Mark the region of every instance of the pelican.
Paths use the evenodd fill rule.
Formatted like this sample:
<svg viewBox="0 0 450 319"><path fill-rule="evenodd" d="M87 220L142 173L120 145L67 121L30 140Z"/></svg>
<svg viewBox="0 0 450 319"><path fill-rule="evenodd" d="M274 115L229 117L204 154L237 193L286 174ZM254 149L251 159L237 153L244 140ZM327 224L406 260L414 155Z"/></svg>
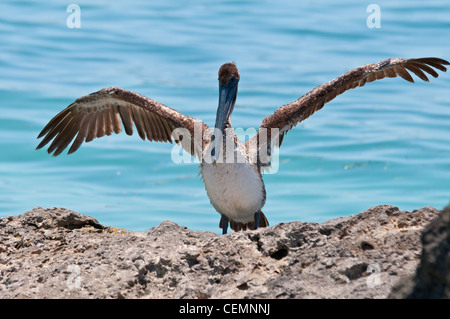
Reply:
<svg viewBox="0 0 450 319"><path fill-rule="evenodd" d="M267 227L269 223L262 211L266 198L265 186L262 177L264 170L270 166L273 148L281 146L284 135L296 125L306 119L336 97L346 91L386 77L401 77L410 82L415 82L408 70L423 80L429 82L426 73L436 78L438 74L435 69L445 71L449 62L439 58L430 57L414 59L393 58L355 68L331 81L315 88L292 103L281 106L272 114L264 118L255 136L243 143L237 137L232 127L230 119L236 101L240 75L234 62L223 64L218 71L219 99L214 130L210 129L205 123L142 95L117 87L109 87L77 99L49 121L37 137L44 137L36 149L40 149L52 140L47 153L57 156L74 140L68 152L70 154L76 151L82 143L114 133L120 133L123 125L126 134L133 135L133 124L142 140L176 143L180 145L193 156L199 159L201 175L204 182L206 191L212 205L221 216L219 226L226 235L229 226L235 231Z"/></svg>

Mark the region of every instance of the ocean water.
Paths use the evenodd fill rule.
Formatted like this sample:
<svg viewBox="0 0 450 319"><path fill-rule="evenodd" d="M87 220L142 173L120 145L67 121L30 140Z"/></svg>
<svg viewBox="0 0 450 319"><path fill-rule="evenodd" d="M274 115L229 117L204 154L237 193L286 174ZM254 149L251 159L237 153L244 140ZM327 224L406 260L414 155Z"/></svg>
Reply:
<svg viewBox="0 0 450 319"><path fill-rule="evenodd" d="M263 118L281 106L295 100L315 87L329 81L355 67L393 57L420 57L435 56L450 60L450 1L376 1L380 10L376 20L381 25L371 28L368 7L373 1L185 1L33 1L3 0L0 7L0 216L17 215L36 207L63 207L95 217L103 224L136 231L146 230L168 219L192 229L218 232L219 215L210 204L196 164L176 164L171 159L172 144L142 142L137 135L129 137L124 133L95 140L82 146L76 153L53 158L44 150L36 151L37 135L51 118L77 98L105 87L117 86L138 92L213 126L218 99L217 71L221 64L234 60L240 71L239 95L232 119L233 127L258 128ZM354 214L379 204L393 204L405 211L430 205L441 209L450 202L450 73L440 73L440 77L425 84L416 77L415 85L400 79L386 79L344 93L287 134L280 150L280 165L276 174L264 175L268 200L263 210L272 225L296 220L322 222L332 218ZM72 2L80 7L79 29L76 24L67 8Z"/></svg>

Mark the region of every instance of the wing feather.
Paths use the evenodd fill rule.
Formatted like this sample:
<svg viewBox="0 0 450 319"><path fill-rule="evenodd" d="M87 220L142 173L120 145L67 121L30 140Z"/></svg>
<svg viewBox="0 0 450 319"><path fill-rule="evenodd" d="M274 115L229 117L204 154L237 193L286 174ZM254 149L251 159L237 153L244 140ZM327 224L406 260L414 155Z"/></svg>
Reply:
<svg viewBox="0 0 450 319"><path fill-rule="evenodd" d="M395 71L397 75L408 81L412 83L414 83L414 79L412 77L405 69L402 65L398 65L394 67L394 71Z"/></svg>
<svg viewBox="0 0 450 319"><path fill-rule="evenodd" d="M38 149L42 147L52 140L67 124L71 119L70 112L61 112L50 122L52 125L51 126L47 125L43 130L43 131L47 132L43 134L42 131L39 136L43 137L46 133L47 134L38 146ZM56 119L58 120L53 120Z"/></svg>
<svg viewBox="0 0 450 319"><path fill-rule="evenodd" d="M131 113L130 114L132 106L125 106L117 105L118 109L119 109L119 113L121 117L124 128L127 135L132 135L133 133L133 124Z"/></svg>
<svg viewBox="0 0 450 319"><path fill-rule="evenodd" d="M151 130L151 125L149 119L149 118L146 112L142 112L141 114L144 127L146 134L148 140L151 141L153 140L153 136Z"/></svg>
<svg viewBox="0 0 450 319"><path fill-rule="evenodd" d="M156 116L155 117L152 113L149 117L152 124L152 125L154 132L154 136L156 141L161 141L160 138L160 137L162 134L161 130L160 130Z"/></svg>
<svg viewBox="0 0 450 319"><path fill-rule="evenodd" d="M69 150L68 154L70 154L76 151L81 145L85 140L92 120L92 118L83 118L79 131L76 138L71 147Z"/></svg>
<svg viewBox="0 0 450 319"><path fill-rule="evenodd" d="M143 129L143 125L142 118L140 112L141 110L137 108L133 107L131 107L130 110L131 115L139 135L142 140L145 140L146 136L144 131Z"/></svg>
<svg viewBox="0 0 450 319"><path fill-rule="evenodd" d="M111 108L113 124L113 129L114 133L119 134L122 130L121 122L121 118L118 105L113 105L113 108Z"/></svg>
<svg viewBox="0 0 450 319"><path fill-rule="evenodd" d="M92 114L89 119L90 119L89 132L88 130L85 142L89 142L93 140L97 136L98 118L97 120L98 114L94 113L92 113ZM49 153L51 153L50 151Z"/></svg>
<svg viewBox="0 0 450 319"><path fill-rule="evenodd" d="M394 78L398 76L410 82L415 82L408 70L424 81L430 81L424 72L438 78L438 74L433 68L446 72L447 68L443 65L449 65L450 63L444 59L429 57L431 58L407 59L400 58L392 59L388 59L374 64L370 64L356 68L333 80L317 87L294 102L280 107L272 114L263 119L261 126L257 134L253 138L246 142L248 148L256 147L258 154L270 150L273 146L271 141L281 141L283 135L295 126L319 110L327 103L346 91L386 77ZM271 137L272 129L276 129L280 137ZM258 141L259 137L264 135L263 141ZM265 135L260 132L265 129Z"/></svg>
<svg viewBox="0 0 450 319"><path fill-rule="evenodd" d="M126 134L133 135L133 124L142 140L166 142L172 143L173 138L173 131L177 128L185 128L190 136L186 138L183 147L193 155L201 158L203 149L209 144L211 134L210 130L206 124L192 117L187 116L158 102L134 92L115 87L110 87L85 96L78 99L50 120L38 136L43 139L36 148L40 149L51 141L48 151L50 153L54 152L52 156L58 156L73 141L68 153L73 153L84 143L114 133L119 134L122 130L122 123ZM185 144L189 140L189 145Z"/></svg>
<svg viewBox="0 0 450 319"><path fill-rule="evenodd" d="M67 126L65 129L66 133L64 134L60 134L57 136L62 138L61 139L55 138L54 143L57 142L55 151L53 155L54 156L56 156L60 154L70 143L75 137L77 134L79 130L79 125L81 121L82 120L80 116L78 116L73 118L71 122Z"/></svg>
<svg viewBox="0 0 450 319"><path fill-rule="evenodd" d="M106 134L105 119L104 114L104 110L97 113L96 117L97 121L97 128L96 137L98 138L103 136Z"/></svg>
<svg viewBox="0 0 450 319"><path fill-rule="evenodd" d="M105 114L104 113L105 119L105 125L106 125L105 129L106 129L105 133L108 137L109 136L111 135L113 131L112 116L113 108L108 108L103 111Z"/></svg>

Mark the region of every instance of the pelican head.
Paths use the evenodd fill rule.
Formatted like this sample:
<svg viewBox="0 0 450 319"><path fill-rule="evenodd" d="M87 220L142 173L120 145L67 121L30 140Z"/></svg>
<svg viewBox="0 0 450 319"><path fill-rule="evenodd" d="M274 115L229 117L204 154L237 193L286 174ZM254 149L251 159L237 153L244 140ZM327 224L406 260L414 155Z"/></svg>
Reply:
<svg viewBox="0 0 450 319"><path fill-rule="evenodd" d="M219 135L219 131L223 134L226 127L226 124L233 110L237 96L238 84L240 77L238 70L234 62L222 64L218 72L219 88L219 100L215 125L215 134ZM220 145L220 139L216 138L214 134L214 142L211 154L214 164L219 155Z"/></svg>

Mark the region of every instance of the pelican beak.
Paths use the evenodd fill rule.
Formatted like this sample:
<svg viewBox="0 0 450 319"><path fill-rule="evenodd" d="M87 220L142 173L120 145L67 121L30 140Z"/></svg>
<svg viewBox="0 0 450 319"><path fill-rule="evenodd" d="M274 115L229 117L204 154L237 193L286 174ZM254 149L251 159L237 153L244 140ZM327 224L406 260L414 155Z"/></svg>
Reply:
<svg viewBox="0 0 450 319"><path fill-rule="evenodd" d="M214 131L213 140L213 147L211 151L211 156L214 166L219 156L220 149L222 137L224 132L227 121L233 111L237 95L238 80L233 77L228 81L227 85L219 84L219 102L216 117L215 127Z"/></svg>

